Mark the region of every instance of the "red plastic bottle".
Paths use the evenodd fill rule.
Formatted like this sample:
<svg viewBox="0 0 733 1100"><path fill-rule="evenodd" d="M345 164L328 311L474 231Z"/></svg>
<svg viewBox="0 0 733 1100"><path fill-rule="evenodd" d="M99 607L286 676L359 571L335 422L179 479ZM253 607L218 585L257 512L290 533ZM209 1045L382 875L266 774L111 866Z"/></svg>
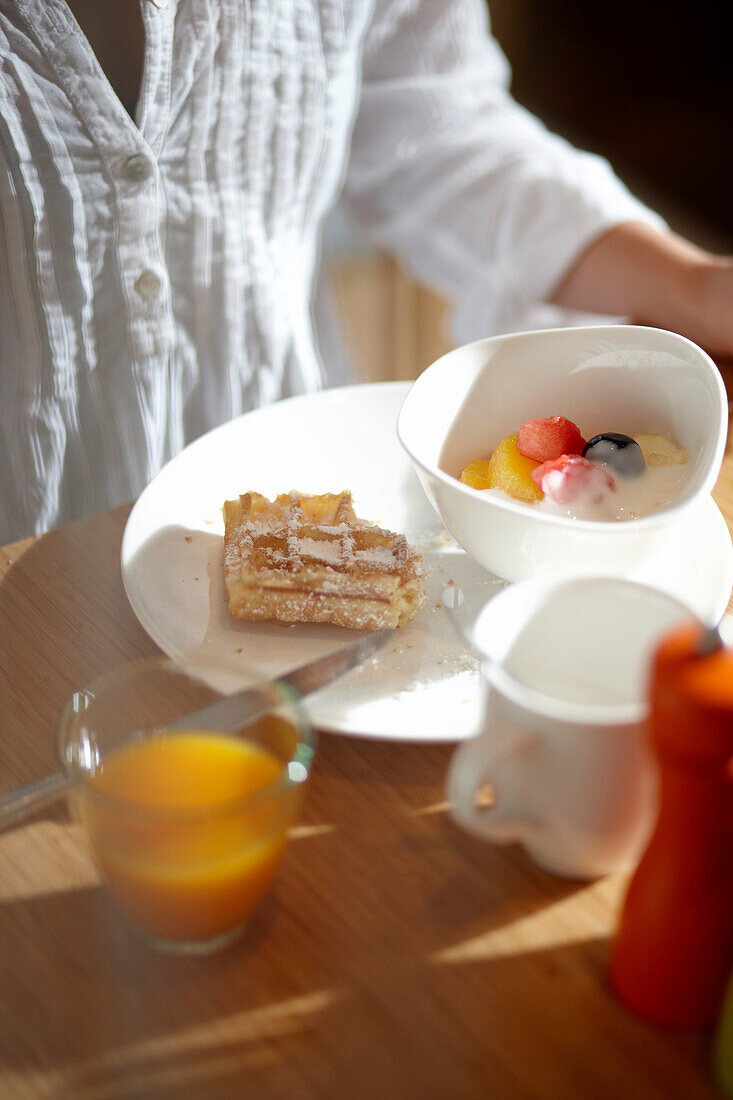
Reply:
<svg viewBox="0 0 733 1100"><path fill-rule="evenodd" d="M661 644L652 668L650 730L660 769L660 809L655 831L631 881L611 955L610 980L613 991L630 1009L653 1023L675 1027L701 1028L714 1025L733 960L733 651L725 647L701 656L701 629L691 626L675 631Z"/></svg>

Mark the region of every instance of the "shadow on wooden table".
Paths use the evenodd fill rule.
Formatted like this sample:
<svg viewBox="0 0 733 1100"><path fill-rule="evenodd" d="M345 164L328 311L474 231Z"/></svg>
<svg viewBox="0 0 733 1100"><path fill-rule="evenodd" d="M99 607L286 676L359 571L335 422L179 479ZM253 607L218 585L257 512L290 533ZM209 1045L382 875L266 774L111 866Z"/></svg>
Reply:
<svg viewBox="0 0 733 1100"><path fill-rule="evenodd" d="M2 653L3 688L0 694L0 728L13 731L13 737L0 741L0 788L29 780L53 768L53 730L58 713L69 694L93 676L127 659L159 652L136 621L120 584L119 539L126 507L81 521L0 550L0 564L6 567L0 581L0 633ZM63 624L63 635L56 624Z"/></svg>
<svg viewBox="0 0 733 1100"><path fill-rule="evenodd" d="M550 1098L583 1097L618 1099L632 1076L645 1099L716 1095L700 1086L699 1071L706 1057L705 1041L695 1036L672 1037L632 1019L603 988L607 941L594 938L544 948L516 943L512 950L457 961L421 955L385 941L383 951L360 961L355 949L348 967L322 957L318 965L298 916L273 905L249 943L207 960L187 960L127 951L126 933L106 920L101 899L93 891L73 901L80 936L74 946L62 935L56 944L59 954L74 950L79 961L69 999L77 1008L67 1021L45 1019L40 1007L25 1022L33 1046L37 1094L84 1100L129 1097L435 1097ZM6 1079L19 1085L30 1078L12 1036L5 1036ZM44 914L35 913L52 934L68 920L70 899L47 899ZM264 960L267 939L279 941L281 976ZM13 982L3 988L21 1018L28 1007ZM34 970L34 952L25 944L28 977L43 982L54 975ZM284 946L295 932L292 954ZM337 969L346 980L331 982Z"/></svg>
<svg viewBox="0 0 733 1100"><path fill-rule="evenodd" d="M474 841L435 816L404 819L404 811L391 814L391 825L375 826L375 819L345 823L334 817L328 830L309 823L322 818L312 806L296 830L279 877L274 902L258 913L246 938L226 952L204 959L179 958L152 951L118 918L103 889L96 887L84 870L74 877L67 866L54 884L40 868L35 880L26 870L15 898L11 876L6 875L0 914L0 938L5 974L3 993L14 1009L19 1035L0 1034L0 1049L7 1064L22 1066L30 1055L49 1067L74 1060L95 1047L104 1050L211 1022L243 1010L258 1010L277 1000L308 996L325 988L363 985L365 981L388 981L395 964L417 966L444 949L571 895L577 887L533 868L517 852L507 877L505 855ZM43 991L71 980L64 999L78 1008L76 1019L59 1019L46 1011ZM47 833L73 827L43 822L23 827ZM58 858L72 859L60 836L55 843ZM405 852L415 873L404 879ZM2 837L6 852L15 834ZM26 836L23 851L31 850Z"/></svg>
<svg viewBox="0 0 733 1100"><path fill-rule="evenodd" d="M274 899L257 914L246 938L228 950L203 960L154 953L119 921L102 889L91 887L7 901L0 908L4 1000L14 1010L0 1037L3 1079L13 1085L34 1082L38 1095L81 1098L234 1096L473 1097L490 1087L491 1097L619 1097L632 1065L644 1097L701 1095L698 1073L705 1051L700 1038L673 1039L634 1020L604 991L608 900L617 898L623 883L614 879L587 884L564 881L537 869L518 850L493 848L462 834L437 808L426 814L388 804L384 809L344 822L333 816L330 830L304 829L290 845ZM61 984L72 1013L60 1019L43 994ZM538 1064L543 1066L543 1091L537 1093ZM311 807L305 821L325 820ZM581 910L575 902L585 892L588 902ZM322 810L331 799L319 793Z"/></svg>

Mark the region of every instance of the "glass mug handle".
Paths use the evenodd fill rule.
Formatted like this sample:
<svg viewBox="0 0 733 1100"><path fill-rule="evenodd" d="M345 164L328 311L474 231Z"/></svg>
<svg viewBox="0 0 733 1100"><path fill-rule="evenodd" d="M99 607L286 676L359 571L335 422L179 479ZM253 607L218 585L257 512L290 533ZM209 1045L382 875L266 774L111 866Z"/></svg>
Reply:
<svg viewBox="0 0 733 1100"><path fill-rule="evenodd" d="M493 843L506 844L523 841L540 828L539 823L518 815L514 810L502 806L500 771L503 764L511 758L532 751L538 740L529 733L523 733L490 715L491 705L489 701L489 716L481 733L460 745L451 758L446 779L446 793L453 819L468 831ZM495 800L489 806L481 807L477 804L477 797L484 786L491 787Z"/></svg>

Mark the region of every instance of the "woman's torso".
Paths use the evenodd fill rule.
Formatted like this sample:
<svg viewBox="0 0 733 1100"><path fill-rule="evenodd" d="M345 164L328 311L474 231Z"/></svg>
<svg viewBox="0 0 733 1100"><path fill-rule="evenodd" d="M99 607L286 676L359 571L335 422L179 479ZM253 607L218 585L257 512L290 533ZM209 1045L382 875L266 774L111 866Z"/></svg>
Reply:
<svg viewBox="0 0 733 1100"><path fill-rule="evenodd" d="M134 62L134 32L129 38L130 64L116 65L96 41L120 94L140 86L133 120L111 85L65 0L0 0L0 488L0 543L134 497L167 459L206 429L257 405L319 386L322 380L311 332L309 299L320 224L339 187L358 90L359 51L372 3L365 0L141 0L145 53L141 73L125 72ZM94 39L86 1L72 4Z"/></svg>

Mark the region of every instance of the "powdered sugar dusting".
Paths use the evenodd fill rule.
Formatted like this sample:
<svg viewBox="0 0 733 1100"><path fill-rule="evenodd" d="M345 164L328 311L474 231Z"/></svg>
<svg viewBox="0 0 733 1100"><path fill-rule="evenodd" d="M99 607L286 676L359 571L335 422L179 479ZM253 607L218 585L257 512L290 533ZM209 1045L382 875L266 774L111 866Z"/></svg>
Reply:
<svg viewBox="0 0 733 1100"><path fill-rule="evenodd" d="M328 622L364 629L404 625L425 602L422 582L424 566L404 537L357 518L348 492L315 496L290 492L271 500L251 491L225 503L225 575L230 613L238 618Z"/></svg>

